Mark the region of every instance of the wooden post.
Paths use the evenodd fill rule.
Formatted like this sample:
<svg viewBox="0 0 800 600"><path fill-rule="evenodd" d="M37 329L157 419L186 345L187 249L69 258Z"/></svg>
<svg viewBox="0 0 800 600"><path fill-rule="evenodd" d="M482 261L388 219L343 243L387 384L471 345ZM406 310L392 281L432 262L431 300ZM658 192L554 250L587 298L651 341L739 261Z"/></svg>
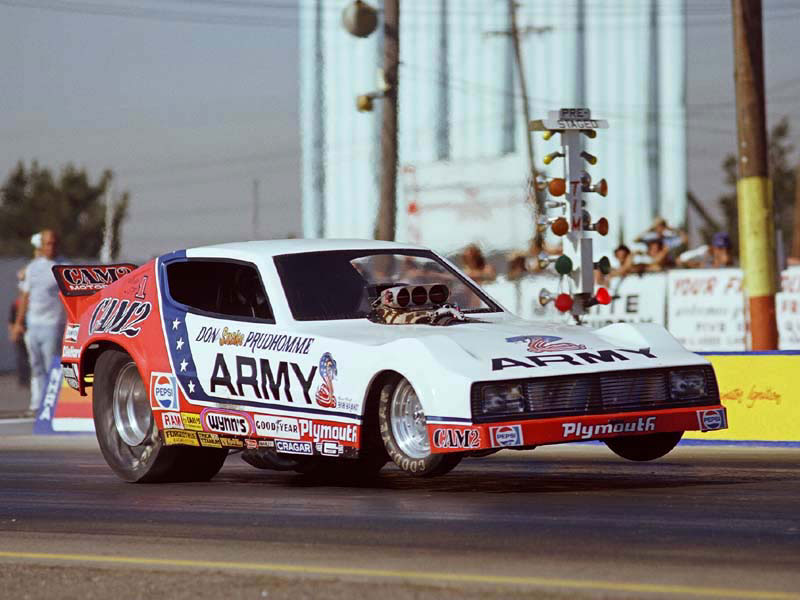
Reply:
<svg viewBox="0 0 800 600"><path fill-rule="evenodd" d="M748 300L751 343L751 350L774 350L779 346L775 311L776 275L775 237L771 186L768 177L766 120L765 115L761 0L732 0L738 140L738 178L737 187L740 242L740 261L744 275L744 288Z"/></svg>
<svg viewBox="0 0 800 600"><path fill-rule="evenodd" d="M385 0L383 13L384 41L384 76L388 89L385 94L382 111L380 199L374 239L391 241L395 239L396 225L396 188L398 153L398 129L397 124L399 41L399 0Z"/></svg>

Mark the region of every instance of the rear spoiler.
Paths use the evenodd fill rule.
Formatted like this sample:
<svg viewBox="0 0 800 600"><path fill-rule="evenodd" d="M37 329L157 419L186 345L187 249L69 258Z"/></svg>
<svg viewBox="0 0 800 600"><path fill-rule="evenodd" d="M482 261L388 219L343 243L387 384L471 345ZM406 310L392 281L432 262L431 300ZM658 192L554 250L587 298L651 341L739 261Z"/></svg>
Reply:
<svg viewBox="0 0 800 600"><path fill-rule="evenodd" d="M127 263L107 265L54 265L52 270L62 295L66 297L75 296L86 296L91 295L113 283L137 268L135 264Z"/></svg>

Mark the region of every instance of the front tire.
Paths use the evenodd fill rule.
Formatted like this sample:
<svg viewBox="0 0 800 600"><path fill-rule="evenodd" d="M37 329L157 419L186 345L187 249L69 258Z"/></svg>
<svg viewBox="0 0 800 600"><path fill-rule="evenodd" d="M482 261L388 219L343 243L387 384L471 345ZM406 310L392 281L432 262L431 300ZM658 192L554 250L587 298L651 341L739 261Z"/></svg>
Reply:
<svg viewBox="0 0 800 600"><path fill-rule="evenodd" d="M611 438L604 440L607 446L617 455L628 460L641 462L654 460L662 457L671 451L679 442L684 432L674 432L657 433L637 436L630 436Z"/></svg>
<svg viewBox="0 0 800 600"><path fill-rule="evenodd" d="M381 390L378 409L378 422L380 434L386 451L393 462L402 470L408 474L420 477L430 477L443 475L455 468L461 460L462 455L457 453L432 454L430 446L425 416L419 399L409 381L401 376L385 383Z"/></svg>
<svg viewBox="0 0 800 600"><path fill-rule="evenodd" d="M184 446L165 446L153 416L149 403L148 394L135 363L128 354L115 350L109 350L102 353L96 362L93 396L93 414L97 438L102 453L107 463L120 478L129 482L204 481L212 478L221 468L227 455L227 449L199 448Z"/></svg>

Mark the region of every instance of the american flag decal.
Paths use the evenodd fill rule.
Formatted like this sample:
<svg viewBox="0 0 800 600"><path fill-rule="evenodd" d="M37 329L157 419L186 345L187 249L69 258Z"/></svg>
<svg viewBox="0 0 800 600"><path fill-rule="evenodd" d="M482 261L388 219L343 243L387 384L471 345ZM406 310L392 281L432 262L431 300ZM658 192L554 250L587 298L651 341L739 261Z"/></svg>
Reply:
<svg viewBox="0 0 800 600"><path fill-rule="evenodd" d="M562 337L552 336L546 336L526 335L506 338L506 341L513 343L523 342L527 344L527 350L534 353L582 350L586 349L585 345L561 341Z"/></svg>

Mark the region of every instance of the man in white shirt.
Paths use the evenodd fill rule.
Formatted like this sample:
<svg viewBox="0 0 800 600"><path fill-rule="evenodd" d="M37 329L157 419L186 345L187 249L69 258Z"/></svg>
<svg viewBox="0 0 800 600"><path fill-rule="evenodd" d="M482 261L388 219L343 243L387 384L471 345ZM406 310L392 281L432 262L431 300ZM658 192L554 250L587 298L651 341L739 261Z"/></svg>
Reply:
<svg viewBox="0 0 800 600"><path fill-rule="evenodd" d="M58 295L58 287L52 272L58 247L58 238L52 230L43 230L41 234L41 248L40 255L29 263L25 270L25 278L21 287L22 295L12 334L15 340L24 334L31 370L31 396L29 414L34 415L40 406L49 368L53 357L59 355L65 321L64 310Z"/></svg>

